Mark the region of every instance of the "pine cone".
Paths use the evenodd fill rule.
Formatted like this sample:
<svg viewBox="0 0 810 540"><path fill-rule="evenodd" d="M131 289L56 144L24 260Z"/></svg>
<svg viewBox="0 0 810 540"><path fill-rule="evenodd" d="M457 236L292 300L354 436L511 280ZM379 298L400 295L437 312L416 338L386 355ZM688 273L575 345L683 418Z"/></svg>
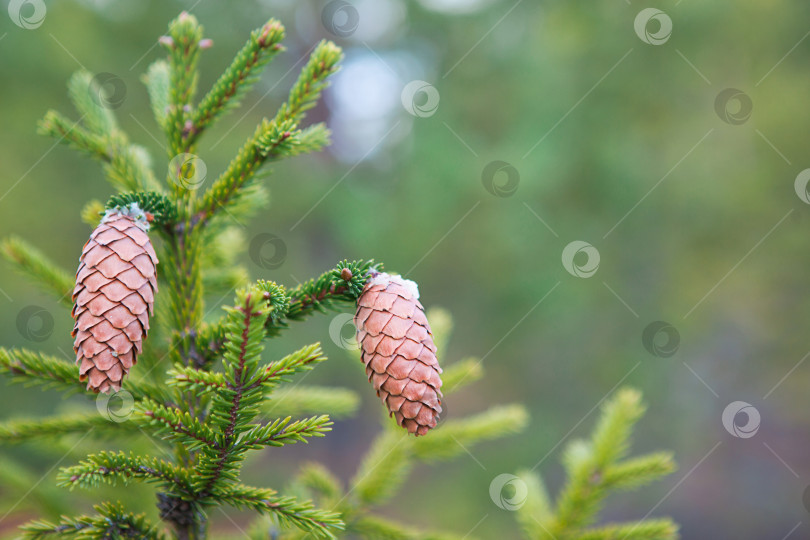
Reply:
<svg viewBox="0 0 810 540"><path fill-rule="evenodd" d="M377 393L399 425L418 436L423 435L436 426L441 410L441 370L436 357L436 350L431 331L422 306L418 299L419 295L416 283L381 272L368 281L358 299L357 310L354 321L357 328L357 339L361 346L362 360L366 366L366 372Z"/></svg>
<svg viewBox="0 0 810 540"><path fill-rule="evenodd" d="M144 213L135 203L129 206L108 211L83 248L73 293L74 308L72 314L76 322L72 334L75 338L74 347L81 381L87 380L87 390L106 392L120 389L122 380L136 361L136 357L142 350L142 342L149 328L149 317L152 313L154 297L157 291L156 271L157 257L147 234L149 214Z"/></svg>

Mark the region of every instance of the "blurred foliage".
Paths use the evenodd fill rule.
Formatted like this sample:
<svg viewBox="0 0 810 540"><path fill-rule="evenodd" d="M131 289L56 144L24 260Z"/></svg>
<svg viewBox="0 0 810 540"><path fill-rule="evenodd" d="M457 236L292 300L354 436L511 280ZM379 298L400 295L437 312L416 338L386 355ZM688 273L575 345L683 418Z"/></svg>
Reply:
<svg viewBox="0 0 810 540"><path fill-rule="evenodd" d="M464 3L434 0L358 0L359 27L351 37L334 36L320 22L325 2L270 0L234 3L76 1L50 2L43 26L23 31L0 14L0 61L4 75L0 98L0 232L33 240L66 268L74 265L89 229L80 219L85 200L111 195L95 165L34 132L46 108L68 109L64 86L74 70L112 71L126 83L126 98L117 112L124 129L155 156L163 156L140 75L159 54L154 31L184 8L207 20L213 41L199 85L209 87L257 22L274 15L289 27L288 47L245 99L245 112L226 118L203 144L212 181L236 147L219 139L243 141L261 116L275 110L309 45L321 37L334 38L348 52L345 70L365 68L361 88L334 86L310 118L341 122L332 151L279 164L270 182L271 207L242 233L249 239L268 232L283 239L287 255L282 266L267 271L245 257L251 276L291 284L340 258L374 257L420 281L424 301L446 306L457 316L453 350L483 358L488 379L449 403L449 417L476 409L481 402L514 401L529 404L532 425L509 446L491 442L476 449L472 459L417 472L404 488L399 507L424 516L426 529L452 521L488 538L514 529L513 515L494 507L486 491L493 476L538 460L569 434L620 381L641 389L649 402L648 426L638 448L672 448L683 472L604 510L611 521L633 517L662 498L696 465L700 465L656 509L677 521L685 538L784 536L805 516L801 498L809 467L810 418L804 411L809 366L802 364L780 381L808 353L801 322L807 320L805 228L810 212L794 191L794 179L806 166L810 40L804 40L810 5L794 0L659 4L673 20L673 34L663 46L646 45L634 32L633 20L649 2L614 3L490 0L465 13L440 12L426 6ZM70 352L70 318L5 266L0 284L0 343L36 347L55 354ZM252 473L265 482L280 481L285 469L305 458L324 462L334 471L353 471L375 430L355 418L337 422L330 443L280 453L272 463L254 463ZM750 402L762 412L763 424L754 439L736 439L722 429L721 412L735 399ZM399 104L402 87L414 78L434 84L441 98L435 115L414 118ZM589 241L600 253L599 271L590 279L572 277L561 265L561 251L572 240ZM52 413L66 405L11 385L1 399L8 416ZM521 179L512 197L494 197L482 186L482 170L495 159L513 164ZM751 118L739 125L726 124L715 111L715 99L726 88L740 88L753 102ZM659 319L671 323L680 336L673 356L653 356L641 342L645 327ZM306 383L359 388L361 382L345 363L333 362ZM20 315L28 306L41 306L54 320L48 339L29 331ZM63 453L55 448L52 456L13 454L30 471L47 471ZM366 395L358 415L371 415L379 404ZM297 342L308 330L293 330L278 347ZM544 475L552 491L561 485L562 472ZM420 481L438 475L443 479L425 492ZM382 100L391 106L364 114Z"/></svg>

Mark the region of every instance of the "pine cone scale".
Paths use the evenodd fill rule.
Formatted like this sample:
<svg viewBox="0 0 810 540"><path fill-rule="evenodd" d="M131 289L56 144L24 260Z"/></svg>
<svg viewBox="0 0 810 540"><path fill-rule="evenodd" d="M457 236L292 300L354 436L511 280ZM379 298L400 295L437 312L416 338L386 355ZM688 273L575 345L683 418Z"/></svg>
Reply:
<svg viewBox="0 0 810 540"><path fill-rule="evenodd" d="M74 295L84 289L90 292L97 292L108 281L99 272L91 268L89 273L78 282L80 284L74 290Z"/></svg>
<svg viewBox="0 0 810 540"><path fill-rule="evenodd" d="M144 254L143 247L132 238L126 237L109 244L107 247L113 250L115 254L123 260L129 262L136 257Z"/></svg>
<svg viewBox="0 0 810 540"><path fill-rule="evenodd" d="M147 311L151 307L137 291L129 295L122 299L122 303L131 313L138 315Z"/></svg>
<svg viewBox="0 0 810 540"><path fill-rule="evenodd" d="M97 267L99 272L107 279L111 279L130 268L131 266L128 262L123 260L114 253L103 260Z"/></svg>
<svg viewBox="0 0 810 540"><path fill-rule="evenodd" d="M155 262L147 254L141 254L128 261L132 264L138 269L138 271L147 276L149 272L154 270Z"/></svg>
<svg viewBox="0 0 810 540"><path fill-rule="evenodd" d="M397 356L387 367L386 372L392 377L402 380L407 379L413 369L412 363L401 357Z"/></svg>
<svg viewBox="0 0 810 540"><path fill-rule="evenodd" d="M412 318L416 309L421 309L420 304L411 303L401 298L397 298L389 310L393 314L398 317L408 319Z"/></svg>
<svg viewBox="0 0 810 540"><path fill-rule="evenodd" d="M395 340L400 340L406 337L407 331L412 325L411 319L398 316L392 314L392 315L389 321L383 329L386 335Z"/></svg>
<svg viewBox="0 0 810 540"><path fill-rule="evenodd" d="M147 304L147 305L152 306L154 301L154 292L157 290L155 286L154 290L150 282L149 286L144 286L140 288L136 291ZM151 313L151 306L150 311Z"/></svg>
<svg viewBox="0 0 810 540"><path fill-rule="evenodd" d="M383 335L383 337L377 345L375 352L382 355L389 356L393 355L399 345L399 342L387 335Z"/></svg>
<svg viewBox="0 0 810 540"><path fill-rule="evenodd" d="M136 343L140 340L143 334L144 330L140 322L136 320L131 323L125 328L123 330L124 334L131 340Z"/></svg>
<svg viewBox="0 0 810 540"><path fill-rule="evenodd" d="M88 244L82 254L82 262L84 262L85 266L96 269L99 263L106 258L114 253L110 248L92 243L94 244Z"/></svg>
<svg viewBox="0 0 810 540"><path fill-rule="evenodd" d="M90 340L78 346L83 355L86 356L92 357L97 355L108 348L102 343L94 339Z"/></svg>
<svg viewBox="0 0 810 540"><path fill-rule="evenodd" d="M114 308L117 304L109 300L103 294L99 294L86 304L86 309L92 314L97 317L99 317L104 313Z"/></svg>
<svg viewBox="0 0 810 540"><path fill-rule="evenodd" d="M104 354L97 354L94 359L95 367L102 371L106 371L111 369L117 362L117 359L107 352L107 348L104 348Z"/></svg>
<svg viewBox="0 0 810 540"><path fill-rule="evenodd" d="M98 228L91 233L90 238L92 240L96 243L102 245L106 245L120 238L120 232L115 229L109 227L104 229Z"/></svg>
<svg viewBox="0 0 810 540"><path fill-rule="evenodd" d="M421 352L423 348L422 344L410 338L407 338L407 332L405 337L406 337L398 347L396 351L398 354L406 358L417 358Z"/></svg>
<svg viewBox="0 0 810 540"><path fill-rule="evenodd" d="M411 402L421 401L427 389L425 384L420 384L412 380L403 388L402 396Z"/></svg>
<svg viewBox="0 0 810 540"><path fill-rule="evenodd" d="M369 363L369 367L375 372L380 373L386 372L389 365L393 362L393 358L389 356L385 356L378 354L374 354Z"/></svg>
<svg viewBox="0 0 810 540"><path fill-rule="evenodd" d="M381 333L383 329L393 317L393 314L382 311L373 311L364 322L364 330L368 333L375 335L377 335Z"/></svg>
<svg viewBox="0 0 810 540"><path fill-rule="evenodd" d="M105 285L99 288L99 291L105 295L109 299L114 302L120 302L127 296L131 295L131 290L117 280L115 281L107 281Z"/></svg>

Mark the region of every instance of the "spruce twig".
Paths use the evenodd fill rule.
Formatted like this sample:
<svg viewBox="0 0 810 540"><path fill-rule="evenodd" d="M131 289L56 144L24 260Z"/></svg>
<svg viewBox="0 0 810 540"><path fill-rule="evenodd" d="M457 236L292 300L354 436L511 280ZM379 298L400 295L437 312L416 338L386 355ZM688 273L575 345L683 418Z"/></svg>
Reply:
<svg viewBox="0 0 810 540"><path fill-rule="evenodd" d="M382 264L375 265L373 260L365 261L342 261L334 268L289 290L277 285L262 281L257 284L263 291L265 300L274 308L266 323L267 338L277 336L293 321L301 321L317 313L325 313L330 310L338 310L354 304L361 291L371 269L381 270ZM225 321L221 320L203 328L199 335L197 348L202 351L208 360L220 353L225 339Z"/></svg>
<svg viewBox="0 0 810 540"><path fill-rule="evenodd" d="M272 19L260 28L252 32L247 42L237 54L232 63L220 77L209 92L201 100L191 121L191 127L185 135L187 147L193 148L195 142L202 133L213 121L227 109L238 106L242 98L257 80L261 71L270 60L283 49L280 43L285 34L284 28L279 21Z"/></svg>
<svg viewBox="0 0 810 540"><path fill-rule="evenodd" d="M121 191L158 190L159 186L149 166L150 160L146 150L139 146L130 143L125 133L119 129L113 113L108 104L101 98L102 90L92 74L85 71L78 71L71 79L68 86L71 99L80 116L79 121L73 122L56 111L50 110L39 123L39 133L51 136L103 163L105 174L109 182Z"/></svg>
<svg viewBox="0 0 810 540"><path fill-rule="evenodd" d="M527 487L526 504L518 509L518 518L528 539L537 540L571 539L603 540L630 538L637 540L674 540L678 538L677 527L670 519L650 519L628 524L618 524L589 528L596 520L605 498L613 491L638 487L673 472L675 467L671 454L660 452L626 460L632 428L644 413L640 392L630 389L621 389L602 406L602 414L589 441L573 441L565 451L564 462L568 478L554 505L550 503L541 479L532 472L524 471L519 476Z"/></svg>
<svg viewBox="0 0 810 540"><path fill-rule="evenodd" d="M326 85L326 78L336 71L338 62L342 57L342 51L331 42L324 41L317 46L290 92L288 100L281 107L273 120L264 120L239 151L228 167L205 194L197 208L195 221L207 221L219 211L235 204L244 188L248 186L257 171L265 161L278 159L298 153L298 147L303 146L308 149L319 148L325 140L325 128L313 128L308 131L296 129L307 110L313 107Z"/></svg>
<svg viewBox="0 0 810 540"><path fill-rule="evenodd" d="M93 411L87 414L71 414L33 420L13 420L0 423L0 443L11 444L26 442L35 439L55 437L73 433L83 434L91 432L95 435L103 435L108 437L117 436L127 433L131 435L141 435L136 425L130 422L115 422Z"/></svg>
<svg viewBox="0 0 810 540"><path fill-rule="evenodd" d="M5 258L12 263L23 274L34 281L44 289L53 294L59 302L72 308L71 294L74 286L74 279L70 274L51 261L39 250L18 237L12 236L0 241L0 250Z"/></svg>
<svg viewBox="0 0 810 540"><path fill-rule="evenodd" d="M186 142L186 134L189 132L192 114L192 101L197 89L199 75L197 67L201 50L200 43L202 41L203 31L196 18L185 11L169 24L168 35L160 40L168 51L168 64L169 82L168 107L164 124L169 143L168 150L170 159L179 154L189 152L190 148ZM181 183L173 183L177 194L182 192Z"/></svg>
<svg viewBox="0 0 810 540"><path fill-rule="evenodd" d="M164 540L166 536L146 520L144 516L125 512L121 503L105 503L95 507L98 516L81 516L74 518L64 516L56 523L48 521L35 521L23 527L24 533L23 537L34 540L47 540L55 537L80 539L137 538L147 540Z"/></svg>
<svg viewBox="0 0 810 540"><path fill-rule="evenodd" d="M0 372L8 373L15 382L39 384L47 388L51 387L58 388L67 393L85 392L85 384L78 379L76 366L62 359L47 355L33 352L23 349L7 349L0 347ZM165 398L165 392L159 387L143 381L130 381L127 390L135 399L142 399L148 397L160 399Z"/></svg>

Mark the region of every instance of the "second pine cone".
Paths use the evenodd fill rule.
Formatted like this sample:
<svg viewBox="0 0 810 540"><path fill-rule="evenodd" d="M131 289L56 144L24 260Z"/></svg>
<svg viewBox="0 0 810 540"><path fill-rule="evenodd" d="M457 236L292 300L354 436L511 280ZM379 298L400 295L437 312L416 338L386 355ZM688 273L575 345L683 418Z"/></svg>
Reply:
<svg viewBox="0 0 810 540"><path fill-rule="evenodd" d="M423 435L436 426L441 412L441 369L437 360L435 343L423 307L419 301L418 289L415 283L395 275L380 273L371 278L366 284L358 299L357 310L354 321L357 328L357 338L361 348L361 355L370 382L398 424L417 436Z"/></svg>

